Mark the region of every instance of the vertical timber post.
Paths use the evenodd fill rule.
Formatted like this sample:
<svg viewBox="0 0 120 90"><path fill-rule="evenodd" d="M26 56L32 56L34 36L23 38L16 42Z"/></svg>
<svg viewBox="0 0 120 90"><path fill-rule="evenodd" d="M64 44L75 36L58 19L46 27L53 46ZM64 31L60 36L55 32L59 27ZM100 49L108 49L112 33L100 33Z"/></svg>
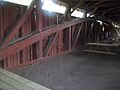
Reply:
<svg viewBox="0 0 120 90"><path fill-rule="evenodd" d="M69 50L71 50L71 38L72 40L71 35L71 31L72 27L70 25L69 30Z"/></svg>
<svg viewBox="0 0 120 90"><path fill-rule="evenodd" d="M38 30L40 33L41 34L43 27L43 16L41 6L42 8L42 4L41 0L37 0L37 8L36 6L37 10L37 21L38 19L37 23L38 22L37 26ZM43 41L41 40L39 40L39 58L42 58L43 56ZM41 36L41 35L40 34L40 36Z"/></svg>

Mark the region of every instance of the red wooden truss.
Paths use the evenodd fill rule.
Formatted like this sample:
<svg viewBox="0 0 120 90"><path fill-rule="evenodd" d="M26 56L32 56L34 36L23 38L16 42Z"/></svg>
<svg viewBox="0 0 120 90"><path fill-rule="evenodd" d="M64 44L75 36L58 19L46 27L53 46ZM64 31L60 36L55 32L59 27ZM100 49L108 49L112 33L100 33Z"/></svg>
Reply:
<svg viewBox="0 0 120 90"><path fill-rule="evenodd" d="M10 4L3 2L0 6L0 46L0 62L3 68L8 69L15 69L22 66L31 64L35 62L43 59L49 57L69 51L75 48L81 47L85 43L89 41L93 41L94 42L99 40L100 38L100 33L97 32L102 30L102 26L99 23L95 22L96 18L89 17L77 19L75 19L59 24L58 23L59 19L63 16L60 14L55 13L52 17L49 12L41 10L41 8L42 4L40 0L33 0L29 7L21 6ZM96 26L93 25L96 24Z"/></svg>

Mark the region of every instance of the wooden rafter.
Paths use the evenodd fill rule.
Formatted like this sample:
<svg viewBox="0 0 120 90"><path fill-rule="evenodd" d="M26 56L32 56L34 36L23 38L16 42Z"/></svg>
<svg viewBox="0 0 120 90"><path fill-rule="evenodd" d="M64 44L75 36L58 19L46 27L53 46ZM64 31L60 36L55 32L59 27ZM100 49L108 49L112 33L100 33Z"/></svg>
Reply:
<svg viewBox="0 0 120 90"><path fill-rule="evenodd" d="M95 6L95 7L91 13L88 17L89 17L96 12L100 5L104 2L106 1L104 0L105 1L100 1L96 3L89 7L91 7Z"/></svg>
<svg viewBox="0 0 120 90"><path fill-rule="evenodd" d="M103 11L104 14L109 12L118 8L120 8L119 4L118 6L114 7L108 9Z"/></svg>
<svg viewBox="0 0 120 90"><path fill-rule="evenodd" d="M97 8L98 6L99 5L105 2L105 0L101 0L103 1L100 1L96 3L93 4L92 7L96 6Z"/></svg>
<svg viewBox="0 0 120 90"><path fill-rule="evenodd" d="M70 19L70 13L71 9L70 5L67 5L66 10L62 18L61 17L61 21L58 23L61 23L65 21L67 20L65 19Z"/></svg>
<svg viewBox="0 0 120 90"><path fill-rule="evenodd" d="M105 3L99 4L99 7L109 7L119 5L120 3L116 2L107 2L109 3ZM97 6L92 6L93 8Z"/></svg>
<svg viewBox="0 0 120 90"><path fill-rule="evenodd" d="M93 14L95 13L98 8L97 6L91 13L88 17L89 17Z"/></svg>
<svg viewBox="0 0 120 90"><path fill-rule="evenodd" d="M78 4L74 7L73 6L73 10L69 13L72 14L79 6L80 8L81 3L82 5L83 0L80 0Z"/></svg>

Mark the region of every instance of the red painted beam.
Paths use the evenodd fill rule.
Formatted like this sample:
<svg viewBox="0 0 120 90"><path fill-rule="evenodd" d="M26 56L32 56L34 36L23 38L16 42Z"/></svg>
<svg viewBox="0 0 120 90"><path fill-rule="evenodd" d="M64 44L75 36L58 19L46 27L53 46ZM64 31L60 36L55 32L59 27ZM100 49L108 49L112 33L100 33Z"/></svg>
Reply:
<svg viewBox="0 0 120 90"><path fill-rule="evenodd" d="M84 22L83 22L80 27L76 37L74 43L73 44L73 48L74 48L77 42L79 36L82 29L83 25Z"/></svg>
<svg viewBox="0 0 120 90"><path fill-rule="evenodd" d="M0 44L3 37L3 31L4 33L3 24L3 13L0 13ZM3 10L2 5L0 5L0 12L4 11Z"/></svg>
<svg viewBox="0 0 120 90"><path fill-rule="evenodd" d="M55 33L54 36L53 35L51 42L50 40L46 48L45 49L44 56L49 56L47 55L51 52L50 51L52 48L58 35L58 33Z"/></svg>
<svg viewBox="0 0 120 90"><path fill-rule="evenodd" d="M91 18L85 18L77 19L63 23L64 24L59 24L56 26L52 28L50 28L46 30L43 32L42 33L42 37L45 37L57 32L58 32L64 29L73 25L75 25L79 23L93 20L96 20L98 18L89 17Z"/></svg>
<svg viewBox="0 0 120 90"><path fill-rule="evenodd" d="M30 5L27 9L24 15L22 17L21 15L21 19L20 17L14 26L13 26L11 30L7 30L10 31L6 37L4 39L1 45L1 48L3 48L7 46L8 44L12 39L18 31L19 29L23 24L32 10L33 9L35 4L36 4L36 0L33 0Z"/></svg>
<svg viewBox="0 0 120 90"><path fill-rule="evenodd" d="M88 36L88 42L90 42L91 38L92 37L90 37L94 28L95 22L95 21L92 23L90 24L92 24L89 31Z"/></svg>
<svg viewBox="0 0 120 90"><path fill-rule="evenodd" d="M58 25L52 28L48 29L47 30L40 33L32 34L29 35L24 37L11 45L6 48L0 50L0 60L15 53L16 53L21 50L38 41L41 40L50 35L58 32L62 30L63 30L63 29L76 24L80 23L85 21L94 20L94 18L84 18L82 19L78 19L64 23L60 25Z"/></svg>
<svg viewBox="0 0 120 90"><path fill-rule="evenodd" d="M68 50L58 53L54 56L55 55L48 56L41 58L37 58L39 59L29 61L22 64L17 65L12 67L6 67L7 70L12 70L22 67L32 64L33 64L41 60L43 60L57 56L64 55L69 53L75 50L76 49L71 49L73 50Z"/></svg>
<svg viewBox="0 0 120 90"><path fill-rule="evenodd" d="M69 27L69 50L71 50L71 48L72 44L71 46L72 42L71 44L72 38L71 39L72 36L71 35L72 27Z"/></svg>
<svg viewBox="0 0 120 90"><path fill-rule="evenodd" d="M40 33L42 32L43 28L43 24L44 24L43 20L44 16L43 18L43 13L42 8L41 8L43 3L39 0L37 0L37 8L36 6L37 14L37 28ZM39 40L39 45L38 43L39 50L38 48L39 55L38 55L41 59L43 56L43 41L41 40Z"/></svg>
<svg viewBox="0 0 120 90"><path fill-rule="evenodd" d="M14 43L6 48L0 50L0 61L3 57L4 58L18 52L19 51L31 45L41 39L40 35L41 37L40 33L36 33L38 34L33 34L32 36L32 34L27 36L21 40L18 41ZM26 37L27 37L27 38L26 39Z"/></svg>
<svg viewBox="0 0 120 90"><path fill-rule="evenodd" d="M63 50L63 31L61 31L59 32L58 41L58 53L62 52Z"/></svg>

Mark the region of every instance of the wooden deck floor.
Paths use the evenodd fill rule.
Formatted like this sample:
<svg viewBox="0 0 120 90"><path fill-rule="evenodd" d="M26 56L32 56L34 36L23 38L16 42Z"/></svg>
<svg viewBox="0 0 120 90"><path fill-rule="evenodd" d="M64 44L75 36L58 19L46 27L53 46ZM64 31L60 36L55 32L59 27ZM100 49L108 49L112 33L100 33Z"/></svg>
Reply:
<svg viewBox="0 0 120 90"><path fill-rule="evenodd" d="M24 78L12 73L1 68L0 69L0 90L51 90L38 84Z"/></svg>
<svg viewBox="0 0 120 90"><path fill-rule="evenodd" d="M89 55L85 53L86 54L82 54L78 51L64 55L60 56L47 60L41 61L37 63L19 70L13 71L16 73L31 80L36 82L53 90L120 90L120 60L118 56L100 55L95 55L91 54Z"/></svg>

